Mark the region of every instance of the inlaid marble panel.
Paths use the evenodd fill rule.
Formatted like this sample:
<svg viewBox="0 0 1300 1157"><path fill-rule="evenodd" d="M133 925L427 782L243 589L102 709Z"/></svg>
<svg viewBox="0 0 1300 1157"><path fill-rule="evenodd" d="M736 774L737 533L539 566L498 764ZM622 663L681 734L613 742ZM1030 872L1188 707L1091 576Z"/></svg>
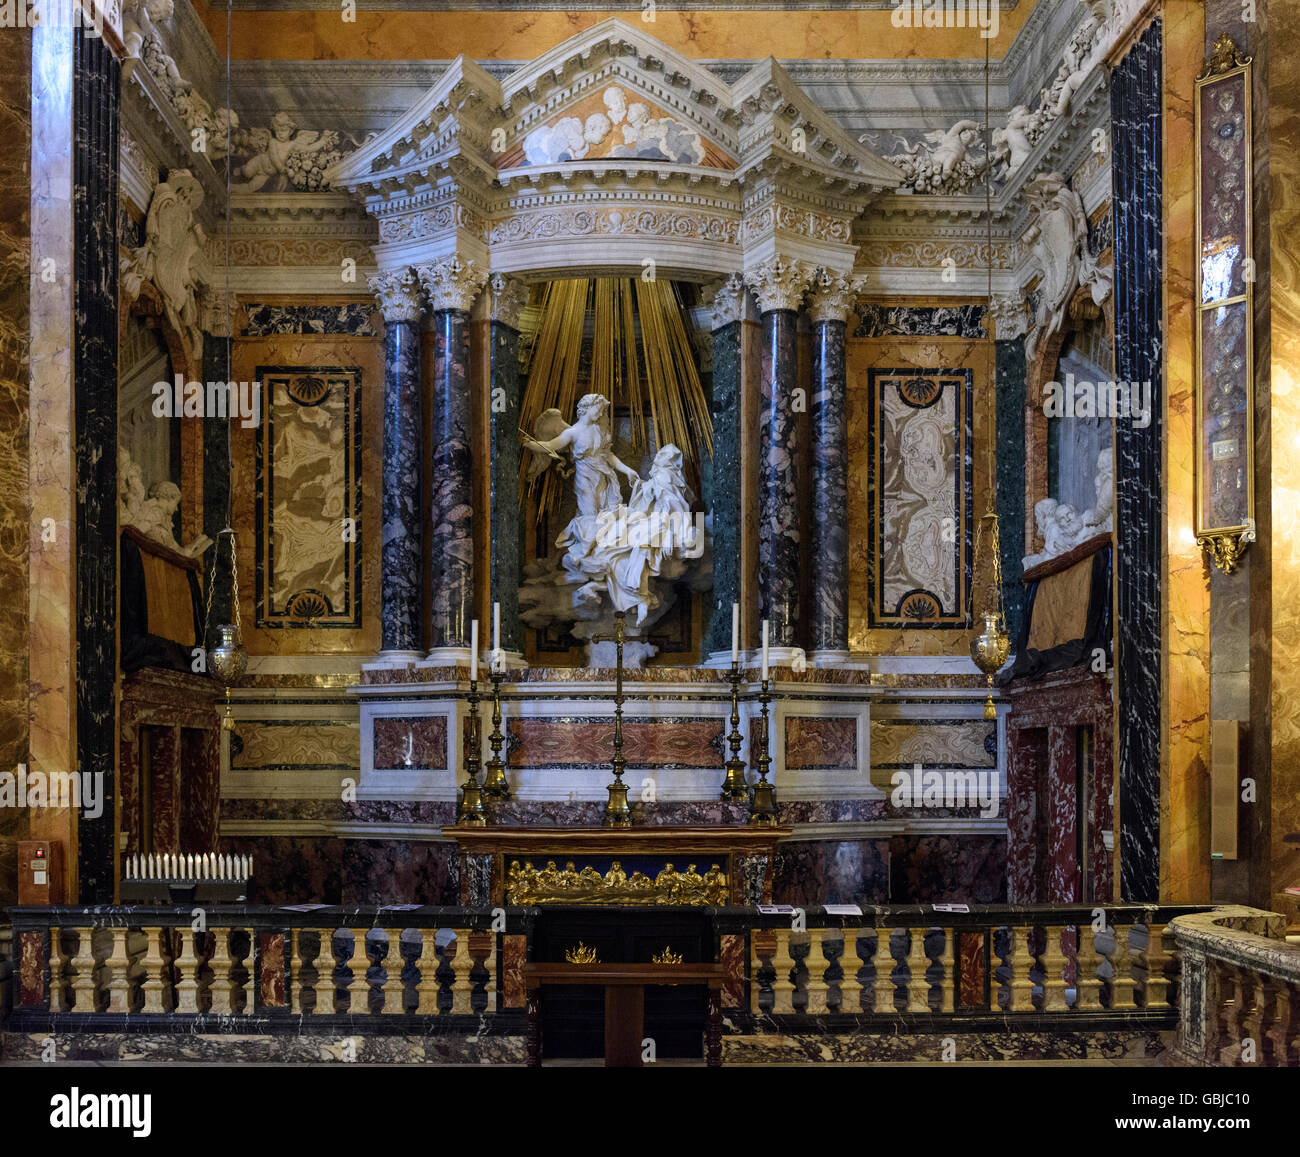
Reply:
<svg viewBox="0 0 1300 1157"><path fill-rule="evenodd" d="M373 719L373 767L380 769L446 769L448 759L448 741L447 718L443 716L415 716L411 717L378 717Z"/></svg>
<svg viewBox="0 0 1300 1157"><path fill-rule="evenodd" d="M263 421L257 448L257 626L262 627L358 627L361 615L361 402L362 370L356 367L258 366L257 379L262 383Z"/></svg>
<svg viewBox="0 0 1300 1157"><path fill-rule="evenodd" d="M785 742L785 766L788 771L808 768L829 768L851 770L857 768L857 720L853 718L832 718L786 715L784 720Z"/></svg>
<svg viewBox="0 0 1300 1157"><path fill-rule="evenodd" d="M250 302L244 306L239 333L240 337L263 337L278 334L344 334L367 337L377 337L379 332L375 324L375 311L370 303L346 302L338 305L259 303Z"/></svg>
<svg viewBox="0 0 1300 1157"><path fill-rule="evenodd" d="M914 764L955 767L995 767L997 761L996 724L977 720L959 720L955 721L875 718L871 724L871 760L873 768L910 767Z"/></svg>
<svg viewBox="0 0 1300 1157"><path fill-rule="evenodd" d="M560 720L524 719L509 722L509 767L596 767L608 765L613 753L614 723L611 718ZM723 761L724 722L720 719L687 719L639 720L625 717L623 728L625 758L630 766L646 768L720 768Z"/></svg>
<svg viewBox="0 0 1300 1157"><path fill-rule="evenodd" d="M301 768L318 768L354 770L360 766L360 733L356 723L316 720L242 720L238 726L242 749L231 757L231 767L238 770L274 771Z"/></svg>
<svg viewBox="0 0 1300 1157"><path fill-rule="evenodd" d="M983 338L985 334L984 320L985 306L972 304L952 306L895 306L867 303L857 306L858 324L852 335L857 338L875 338L895 336L946 336L968 338Z"/></svg>
<svg viewBox="0 0 1300 1157"><path fill-rule="evenodd" d="M875 535L870 547L868 616L871 627L891 627L964 629L971 557L971 444L973 373L969 369L922 371L906 368L871 369L868 374L869 506L874 515Z"/></svg>

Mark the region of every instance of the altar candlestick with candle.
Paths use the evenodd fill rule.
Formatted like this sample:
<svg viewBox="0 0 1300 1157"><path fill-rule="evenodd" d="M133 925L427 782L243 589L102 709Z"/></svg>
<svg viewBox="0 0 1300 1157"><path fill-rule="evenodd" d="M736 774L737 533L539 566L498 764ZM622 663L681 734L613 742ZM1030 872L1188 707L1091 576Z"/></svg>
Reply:
<svg viewBox="0 0 1300 1157"><path fill-rule="evenodd" d="M470 682L476 682L477 678L478 638L478 620L476 619L471 622L471 645L470 668Z"/></svg>
<svg viewBox="0 0 1300 1157"><path fill-rule="evenodd" d="M767 681L769 677L769 621L765 619L762 623L762 680Z"/></svg>
<svg viewBox="0 0 1300 1157"><path fill-rule="evenodd" d="M732 607L732 661L733 665L738 664L739 658L739 606L738 602L733 602Z"/></svg>

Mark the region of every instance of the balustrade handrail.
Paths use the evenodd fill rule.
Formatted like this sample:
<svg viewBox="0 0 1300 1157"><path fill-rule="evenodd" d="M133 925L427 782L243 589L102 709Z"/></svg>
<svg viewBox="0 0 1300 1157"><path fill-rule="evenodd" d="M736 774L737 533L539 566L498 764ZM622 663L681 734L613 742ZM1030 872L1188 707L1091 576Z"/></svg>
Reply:
<svg viewBox="0 0 1300 1157"><path fill-rule="evenodd" d="M1285 940L1286 917L1279 914L1245 907L1229 906L1206 912L1181 916L1171 922L1170 929L1177 943L1183 948L1201 950L1208 957L1251 968L1270 976L1300 983L1300 944L1291 944Z"/></svg>

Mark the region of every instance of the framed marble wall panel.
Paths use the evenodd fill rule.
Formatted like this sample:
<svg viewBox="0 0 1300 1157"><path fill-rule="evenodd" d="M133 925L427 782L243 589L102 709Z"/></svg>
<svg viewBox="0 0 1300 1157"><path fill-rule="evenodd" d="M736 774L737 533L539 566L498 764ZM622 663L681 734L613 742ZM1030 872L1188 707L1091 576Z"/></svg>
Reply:
<svg viewBox="0 0 1300 1157"><path fill-rule="evenodd" d="M1250 61L1238 54L1229 36L1219 39L1202 76L1196 81L1197 203L1198 264L1197 268L1196 391L1197 466L1196 483L1196 538L1208 548L1219 569L1231 574L1246 544L1254 540L1253 393L1253 309L1251 97Z"/></svg>
<svg viewBox="0 0 1300 1157"><path fill-rule="evenodd" d="M973 496L972 492L973 370L967 369L871 368L868 373L868 503L871 539L868 550L868 627L967 630L967 604L972 562Z"/></svg>
<svg viewBox="0 0 1300 1157"><path fill-rule="evenodd" d="M262 383L263 414L257 448L256 491L256 626L260 628L358 628L361 620L361 425L362 370L358 367L259 365L256 379Z"/></svg>

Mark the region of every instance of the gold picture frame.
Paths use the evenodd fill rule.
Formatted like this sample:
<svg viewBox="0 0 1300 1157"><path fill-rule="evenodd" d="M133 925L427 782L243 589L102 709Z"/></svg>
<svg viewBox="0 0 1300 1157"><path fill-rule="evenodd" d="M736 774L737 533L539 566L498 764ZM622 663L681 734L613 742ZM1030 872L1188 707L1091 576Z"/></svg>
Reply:
<svg viewBox="0 0 1300 1157"><path fill-rule="evenodd" d="M1253 179L1251 59L1240 54L1230 36L1220 36L1195 86L1197 276L1195 321L1196 487L1196 538L1223 574L1233 574L1249 543L1255 541L1254 497Z"/></svg>

